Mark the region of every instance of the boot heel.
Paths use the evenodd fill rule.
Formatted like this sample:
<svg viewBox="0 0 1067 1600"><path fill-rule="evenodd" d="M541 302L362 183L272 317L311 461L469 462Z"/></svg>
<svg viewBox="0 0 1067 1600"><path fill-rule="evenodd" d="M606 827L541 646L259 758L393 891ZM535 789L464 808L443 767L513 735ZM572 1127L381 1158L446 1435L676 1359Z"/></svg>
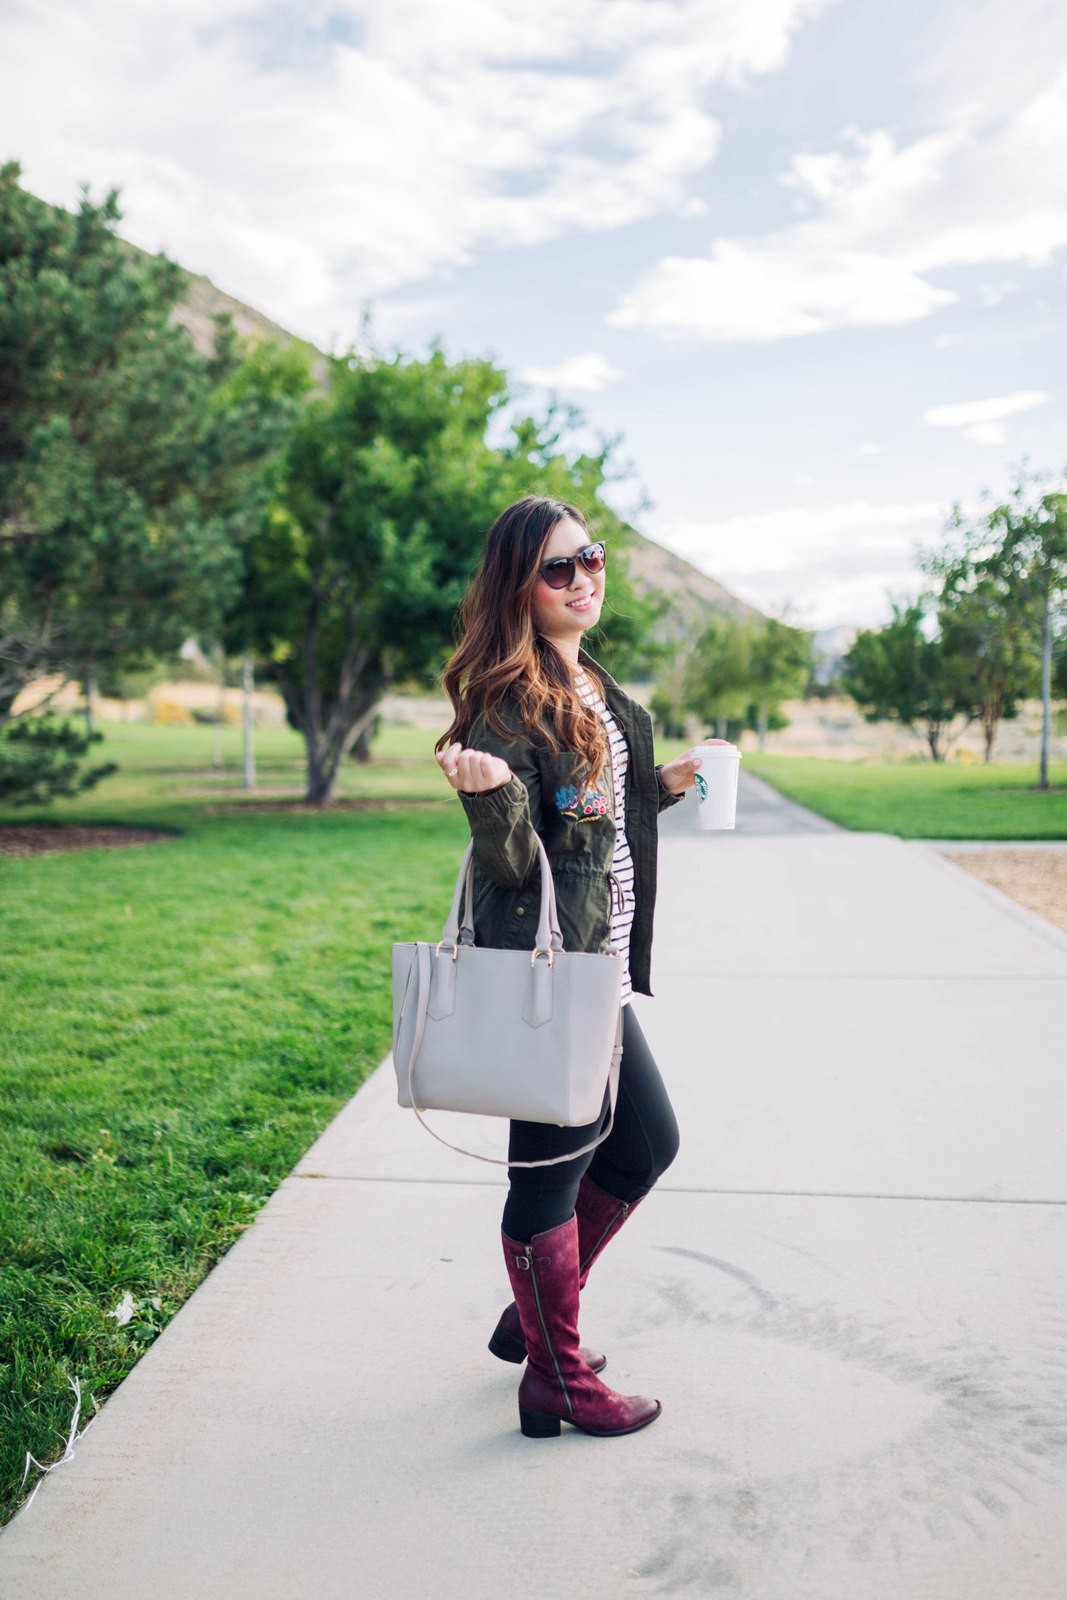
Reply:
<svg viewBox="0 0 1067 1600"><path fill-rule="evenodd" d="M532 1438L543 1438L556 1437L561 1434L561 1420L555 1416L528 1410L520 1405L519 1410L521 1431L524 1436Z"/></svg>
<svg viewBox="0 0 1067 1600"><path fill-rule="evenodd" d="M520 1364L526 1360L527 1352L525 1341L517 1337L505 1328L498 1326L489 1341L488 1348L495 1356L504 1361L516 1364Z"/></svg>

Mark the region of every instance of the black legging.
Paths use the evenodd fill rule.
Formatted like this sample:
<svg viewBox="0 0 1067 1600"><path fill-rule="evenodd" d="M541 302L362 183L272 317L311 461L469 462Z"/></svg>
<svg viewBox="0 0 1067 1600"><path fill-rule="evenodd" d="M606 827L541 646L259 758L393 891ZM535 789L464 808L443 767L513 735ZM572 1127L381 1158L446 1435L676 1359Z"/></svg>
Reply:
<svg viewBox="0 0 1067 1600"><path fill-rule="evenodd" d="M664 1085L630 1004L623 1007L623 1050L615 1118L610 1137L594 1151L558 1165L535 1169L509 1168L510 1190L503 1214L503 1232L518 1243L529 1243L537 1234L550 1230L572 1217L581 1177L586 1173L601 1188L624 1202L646 1196L677 1155L679 1139L677 1122ZM607 1096L603 1113L589 1126L560 1128L556 1125L512 1120L508 1155L511 1161L536 1160L559 1155L590 1142L606 1124Z"/></svg>

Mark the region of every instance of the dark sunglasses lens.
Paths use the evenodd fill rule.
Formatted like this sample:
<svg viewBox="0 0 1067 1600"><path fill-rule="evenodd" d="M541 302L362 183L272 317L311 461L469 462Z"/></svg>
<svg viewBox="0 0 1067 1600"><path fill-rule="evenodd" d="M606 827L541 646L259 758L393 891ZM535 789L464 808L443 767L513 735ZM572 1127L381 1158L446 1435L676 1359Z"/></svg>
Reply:
<svg viewBox="0 0 1067 1600"><path fill-rule="evenodd" d="M574 557L553 559L543 564L540 570L542 576L547 585L554 589L561 589L573 583L576 570L576 563L580 561L586 571L592 574L601 572L605 565L605 550L602 544L587 546Z"/></svg>
<svg viewBox="0 0 1067 1600"><path fill-rule="evenodd" d="M559 589L567 587L573 580L575 572L575 562L573 558L561 558L544 563L541 569L542 576L550 588Z"/></svg>

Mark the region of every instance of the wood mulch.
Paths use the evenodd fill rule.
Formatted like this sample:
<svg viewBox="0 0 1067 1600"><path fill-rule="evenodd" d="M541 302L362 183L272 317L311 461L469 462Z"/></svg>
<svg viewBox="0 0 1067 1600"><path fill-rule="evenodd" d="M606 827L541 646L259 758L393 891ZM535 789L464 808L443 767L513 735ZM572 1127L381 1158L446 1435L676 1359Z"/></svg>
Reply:
<svg viewBox="0 0 1067 1600"><path fill-rule="evenodd" d="M947 859L1045 919L1067 933L1067 850L1038 850L1013 847L961 853L944 852Z"/></svg>
<svg viewBox="0 0 1067 1600"><path fill-rule="evenodd" d="M4 824L0 828L0 856L28 857L91 849L114 849L145 846L174 839L175 834L154 830L131 827L98 825Z"/></svg>

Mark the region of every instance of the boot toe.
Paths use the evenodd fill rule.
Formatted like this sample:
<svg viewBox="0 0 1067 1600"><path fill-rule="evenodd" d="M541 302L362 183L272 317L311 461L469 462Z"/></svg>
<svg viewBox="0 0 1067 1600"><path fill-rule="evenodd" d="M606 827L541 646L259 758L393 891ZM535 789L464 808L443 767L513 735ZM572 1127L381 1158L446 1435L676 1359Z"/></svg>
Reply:
<svg viewBox="0 0 1067 1600"><path fill-rule="evenodd" d="M657 1400L639 1396L629 1397L615 1396L619 1403L610 1419L601 1416L585 1421L572 1416L565 1419L581 1431L597 1437L613 1437L636 1432L648 1425L659 1417L662 1411L662 1404Z"/></svg>

